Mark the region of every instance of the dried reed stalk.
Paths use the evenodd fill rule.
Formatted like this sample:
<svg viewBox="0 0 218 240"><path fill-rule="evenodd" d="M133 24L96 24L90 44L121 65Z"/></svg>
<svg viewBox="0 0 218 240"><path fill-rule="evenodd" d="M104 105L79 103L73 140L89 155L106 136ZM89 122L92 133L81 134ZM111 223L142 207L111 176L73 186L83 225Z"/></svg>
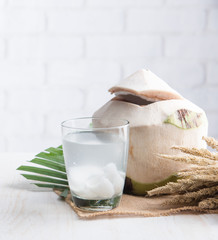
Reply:
<svg viewBox="0 0 218 240"><path fill-rule="evenodd" d="M218 140L217 142L214 138L210 137L202 137L202 139L206 141L207 145L216 150L217 152L218 150Z"/></svg>
<svg viewBox="0 0 218 240"><path fill-rule="evenodd" d="M157 196L169 194L173 194L189 192L198 190L202 188L215 186L214 185L217 183L211 182L202 181L198 180L182 179L174 183L171 182L164 186L156 188L147 192L147 195L151 197L152 196Z"/></svg>
<svg viewBox="0 0 218 240"><path fill-rule="evenodd" d="M211 153L209 150L205 149L189 148L178 146L173 146L172 149L176 149L182 151L180 152L186 153L192 155L201 157L206 158L209 160L211 159L212 160L218 160L218 154Z"/></svg>
<svg viewBox="0 0 218 240"><path fill-rule="evenodd" d="M180 179L175 182L171 182L164 186L156 188L152 190L147 192L147 196L156 196L166 194L171 194L173 197L165 202L165 204L174 204L197 205L201 208L208 209L218 209L218 153L213 153L206 149L188 148L180 146L176 146L172 148L179 150L186 154L181 156L173 156L161 154L159 157L169 160L184 162L190 164L190 168L182 170L176 174ZM208 137L203 137L203 138L209 146L218 151L218 142L214 138Z"/></svg>
<svg viewBox="0 0 218 240"><path fill-rule="evenodd" d="M191 156L186 155L180 156L173 156L161 154L157 155L161 158L177 161L183 162L191 164L199 165L200 166L215 165L216 163L215 161L205 158L201 157Z"/></svg>
<svg viewBox="0 0 218 240"><path fill-rule="evenodd" d="M193 166L189 168L180 170L179 174L180 173L184 173L188 172L192 173L196 173L195 171L201 170L199 171L205 171L203 170L208 171L217 170L217 166L216 165L214 166L207 165L209 166L194 166L193 168Z"/></svg>
<svg viewBox="0 0 218 240"><path fill-rule="evenodd" d="M198 206L203 209L218 209L218 198L216 197L214 198L210 198L203 200L199 202Z"/></svg>
<svg viewBox="0 0 218 240"><path fill-rule="evenodd" d="M177 195L173 198L172 199L165 202L164 204L187 204L195 202L199 202L200 200L215 196L218 192L218 186L213 186L215 187L212 187L201 189L195 192L189 192L182 195Z"/></svg>
<svg viewBox="0 0 218 240"><path fill-rule="evenodd" d="M197 170L193 169L192 171L192 169L188 171L184 171L184 172L182 171L177 174L180 177L198 176L207 175L211 176L215 176L218 177L218 168L214 168L210 169L199 169Z"/></svg>
<svg viewBox="0 0 218 240"><path fill-rule="evenodd" d="M190 176L190 179L193 180L197 180L211 182L218 182L218 175L193 175L195 176Z"/></svg>

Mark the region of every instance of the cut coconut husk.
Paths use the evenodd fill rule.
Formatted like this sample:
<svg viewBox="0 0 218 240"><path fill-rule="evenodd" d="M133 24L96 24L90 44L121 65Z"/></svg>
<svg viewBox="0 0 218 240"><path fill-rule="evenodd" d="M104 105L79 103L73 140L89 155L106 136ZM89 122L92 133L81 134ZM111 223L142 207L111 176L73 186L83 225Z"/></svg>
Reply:
<svg viewBox="0 0 218 240"><path fill-rule="evenodd" d="M207 134L207 120L204 111L189 101L184 99L182 100L169 100L157 102L143 106L138 105L124 101L116 100L112 100L107 103L93 115L96 117L103 117L108 118L112 116L115 118L129 119L130 123L130 144L127 171L126 192L142 195L147 191L155 187L164 185L169 181L176 181L178 178L173 174L176 172L187 167L187 164L181 162L164 161L157 156L157 153L172 154L177 152L169 147L173 145L180 145L204 148L207 145L201 140L202 136ZM181 124L179 124L179 120L165 123L167 118L180 109L187 109L187 112L198 115L200 119L196 125L193 117L185 120L188 124L183 124L184 119L181 119Z"/></svg>
<svg viewBox="0 0 218 240"><path fill-rule="evenodd" d="M109 92L114 93L116 94L114 95L121 95L124 97L129 94L140 97L147 100L148 101L157 101L173 99L183 99L183 97L166 83L161 79L149 70L142 69L134 73L113 87L109 89Z"/></svg>
<svg viewBox="0 0 218 240"><path fill-rule="evenodd" d="M169 160L164 161L158 157L158 154L177 154L176 150L170 147L174 145L189 147L205 148L206 144L202 140L202 136L207 136L208 122L204 111L193 103L185 99L162 80L150 71L142 69L131 75L109 90L111 93L115 93L115 97L94 113L94 117L114 118L127 119L130 123L130 134L129 155L128 159L126 185L125 188L126 192L138 195L143 195L147 191L152 189L158 186L162 186L171 181L177 182L178 176L174 173L186 168L188 164L185 162L173 162Z"/></svg>

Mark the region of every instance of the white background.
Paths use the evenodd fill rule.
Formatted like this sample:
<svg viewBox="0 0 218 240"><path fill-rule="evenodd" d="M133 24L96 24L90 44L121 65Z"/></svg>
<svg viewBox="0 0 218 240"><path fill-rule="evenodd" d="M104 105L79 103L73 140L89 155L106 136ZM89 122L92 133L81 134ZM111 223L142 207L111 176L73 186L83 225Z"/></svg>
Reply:
<svg viewBox="0 0 218 240"><path fill-rule="evenodd" d="M112 97L106 90L124 77L143 67L150 69L186 97L201 107L205 109L209 119L209 134L218 138L218 0L0 0L0 151L39 152L47 147L59 145L61 141L60 130L60 121L70 118L90 115Z"/></svg>

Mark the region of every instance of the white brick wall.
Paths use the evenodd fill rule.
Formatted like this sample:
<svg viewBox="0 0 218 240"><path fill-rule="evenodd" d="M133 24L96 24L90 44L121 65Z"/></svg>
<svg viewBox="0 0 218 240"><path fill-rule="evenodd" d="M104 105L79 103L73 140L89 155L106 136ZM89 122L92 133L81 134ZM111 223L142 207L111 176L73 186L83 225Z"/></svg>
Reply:
<svg viewBox="0 0 218 240"><path fill-rule="evenodd" d="M83 39L79 37L59 36L52 37L50 36L37 37L35 36L26 36L24 37L11 37L8 41L9 48L8 53L8 58L12 60L37 60L41 61L64 60L75 59L80 57L83 55L84 49Z"/></svg>
<svg viewBox="0 0 218 240"><path fill-rule="evenodd" d="M10 6L21 7L51 7L49 8L56 7L79 7L83 5L84 0L48 0L8 0Z"/></svg>
<svg viewBox="0 0 218 240"><path fill-rule="evenodd" d="M9 61L0 61L0 80L1 78L0 85L2 87L6 86L5 87L9 88L12 86L18 86L22 85L33 86L42 86L45 80L45 68L42 64L32 63L13 62Z"/></svg>
<svg viewBox="0 0 218 240"><path fill-rule="evenodd" d="M90 6L94 7L98 6L105 7L145 7L149 6L151 7L156 6L154 7L162 6L164 0L108 0L104 1L100 0L87 0L87 5Z"/></svg>
<svg viewBox="0 0 218 240"><path fill-rule="evenodd" d="M49 146L55 146L61 143L60 130L60 121L74 117L92 115L93 112L112 97L106 90L124 77L143 67L149 68L189 99L205 109L209 120L209 134L218 137L218 0L73 0L0 0L0 146L0 151L33 151L38 152Z"/></svg>
<svg viewBox="0 0 218 240"><path fill-rule="evenodd" d="M218 19L218 9L213 9L215 10L211 10L209 14L208 25L208 29L212 31L217 31L218 29L218 23L217 25Z"/></svg>
<svg viewBox="0 0 218 240"><path fill-rule="evenodd" d="M0 37L0 60L3 59L4 59L5 55L6 44L5 43L4 39Z"/></svg>
<svg viewBox="0 0 218 240"><path fill-rule="evenodd" d="M0 0L0 7L4 6L5 2L5 0Z"/></svg>
<svg viewBox="0 0 218 240"><path fill-rule="evenodd" d="M200 59L201 60L205 59L206 60L212 59L216 60L218 55L218 49L217 45L218 41L218 36L216 35L212 35L212 36L208 34L207 36L172 36L166 37L166 56L169 57L175 57L180 58L178 57L187 58L191 58L196 61Z"/></svg>
<svg viewBox="0 0 218 240"><path fill-rule="evenodd" d="M61 33L82 34L99 33L97 34L106 33L115 33L123 31L124 19L124 15L122 10L115 10L117 9L107 10L103 9L100 11L95 9L71 10L67 11L66 9L64 10L57 10L48 12L48 31L52 33Z"/></svg>
<svg viewBox="0 0 218 240"><path fill-rule="evenodd" d="M48 71L47 76L49 84L59 84L63 85L68 84L74 84L79 87L85 89L89 87L91 88L93 83L100 83L104 82L107 86L107 87L118 82L121 77L121 72L120 63L113 61L109 61L103 60L105 61L95 60L76 60L78 61L63 62L59 61L59 62L50 63L48 66ZM84 79L88 79L85 82Z"/></svg>
<svg viewBox="0 0 218 240"><path fill-rule="evenodd" d="M25 34L25 33L30 34L34 34L41 33L45 28L45 17L42 11L34 10L18 9L6 8L1 8L0 11L0 33L5 35L10 34L10 35Z"/></svg>
<svg viewBox="0 0 218 240"><path fill-rule="evenodd" d="M4 110L5 104L5 95L4 91L0 90L0 111L2 112Z"/></svg>
<svg viewBox="0 0 218 240"><path fill-rule="evenodd" d="M135 33L151 32L152 33L178 33L182 32L186 33L193 32L199 32L203 30L205 22L205 14L204 10L200 9L194 10L196 9L178 9L166 7L165 8L153 9L132 9L127 12L127 31Z"/></svg>
<svg viewBox="0 0 218 240"><path fill-rule="evenodd" d="M161 52L161 38L157 36L135 36L129 35L119 36L88 36L86 44L87 50L87 58L110 58L115 59L119 58L146 57L155 57L160 56Z"/></svg>
<svg viewBox="0 0 218 240"><path fill-rule="evenodd" d="M218 4L217 0L166 0L167 4L169 5L181 7L181 6L190 7L202 7L202 6L206 8L210 7L217 6Z"/></svg>
<svg viewBox="0 0 218 240"><path fill-rule="evenodd" d="M206 78L208 86L209 85L218 85L218 63L215 63L211 62L213 63L208 63L207 68L207 78Z"/></svg>

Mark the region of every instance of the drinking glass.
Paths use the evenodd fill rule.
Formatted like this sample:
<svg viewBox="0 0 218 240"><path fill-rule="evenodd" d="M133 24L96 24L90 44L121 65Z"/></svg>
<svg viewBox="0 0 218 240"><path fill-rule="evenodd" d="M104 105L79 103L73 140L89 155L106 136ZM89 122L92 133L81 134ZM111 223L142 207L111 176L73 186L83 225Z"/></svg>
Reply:
<svg viewBox="0 0 218 240"><path fill-rule="evenodd" d="M129 124L128 120L118 119L96 118L88 117L86 118L79 118L67 120L62 123L62 136L64 157L69 185L73 202L79 208L90 211L103 211L110 210L118 206L122 195L125 179L128 155L129 137Z"/></svg>

